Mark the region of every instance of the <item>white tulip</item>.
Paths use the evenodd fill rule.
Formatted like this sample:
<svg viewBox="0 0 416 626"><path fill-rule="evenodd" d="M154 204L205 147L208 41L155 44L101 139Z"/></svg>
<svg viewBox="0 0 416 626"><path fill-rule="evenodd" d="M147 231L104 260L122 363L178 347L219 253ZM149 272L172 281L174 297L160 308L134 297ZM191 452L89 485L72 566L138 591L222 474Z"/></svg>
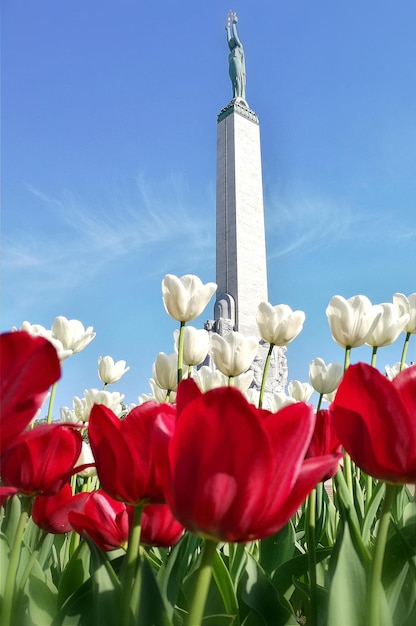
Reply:
<svg viewBox="0 0 416 626"><path fill-rule="evenodd" d="M92 463L96 463L89 443L83 441L80 455L74 467L78 467L87 464ZM97 475L96 467L94 465L83 470L76 473L80 476L86 478Z"/></svg>
<svg viewBox="0 0 416 626"><path fill-rule="evenodd" d="M288 394L297 401L302 402L308 402L312 395L314 391L313 387L307 382L302 383L301 381L295 380L291 380L288 385Z"/></svg>
<svg viewBox="0 0 416 626"><path fill-rule="evenodd" d="M232 331L223 337L217 334L211 335L211 353L215 366L225 375L229 377L234 377L248 370L258 352L258 339L253 336L246 336L236 331Z"/></svg>
<svg viewBox="0 0 416 626"><path fill-rule="evenodd" d="M164 305L167 312L170 316L178 321L183 322L191 321L198 317L203 311L217 288L216 283L211 283L203 284L200 278L194 275L185 275L180 278L174 275L167 274L162 281L162 292Z"/></svg>
<svg viewBox="0 0 416 626"><path fill-rule="evenodd" d="M189 366L193 366L198 365L204 361L209 351L210 343L209 333L204 329L198 329L192 326L185 326L184 331L183 363ZM179 332L177 328L174 332L175 350L178 350Z"/></svg>
<svg viewBox="0 0 416 626"><path fill-rule="evenodd" d="M310 381L314 389L320 394L329 394L336 390L340 382L344 372L344 368L342 364L337 362L329 363L327 366L322 358L317 358L312 360L309 367L309 375Z"/></svg>
<svg viewBox="0 0 416 626"><path fill-rule="evenodd" d="M208 366L203 366L194 373L193 379L196 383L201 391L205 393L205 392L215 388L223 387L228 385L228 377L224 375L221 371L217 369L213 369Z"/></svg>
<svg viewBox="0 0 416 626"><path fill-rule="evenodd" d="M76 417L79 421L84 423L88 421L89 417L90 408L88 407L86 398L80 398L76 395L73 399L73 403L74 411Z"/></svg>
<svg viewBox="0 0 416 626"><path fill-rule="evenodd" d="M367 338L366 344L372 347L383 347L394 343L407 324L410 318L409 312L401 314L400 310L395 304L389 303L383 303L379 305L382 309L382 314L373 330Z"/></svg>
<svg viewBox="0 0 416 626"><path fill-rule="evenodd" d="M45 338L51 342L54 346L58 354L58 358L62 361L64 360L73 354L72 349L65 349L61 341L52 336L52 330L48 330L43 326L39 324L31 324L25 320L21 326L20 330L25 331L34 336L41 336ZM14 326L13 331L17 330Z"/></svg>
<svg viewBox="0 0 416 626"><path fill-rule="evenodd" d="M88 416L94 404L101 404L112 410L118 417L123 413L123 407L122 402L125 396L125 395L118 392L111 392L104 390L100 390L93 388L94 389L85 390L84 393L87 408Z"/></svg>
<svg viewBox="0 0 416 626"><path fill-rule="evenodd" d="M178 357L176 351L168 356L166 353L160 352L157 356L153 366L153 377L157 385L164 390L176 390L178 383Z"/></svg>
<svg viewBox="0 0 416 626"><path fill-rule="evenodd" d="M305 318L305 313L302 311L292 311L291 307L285 304L282 304L274 306L267 302L261 302L258 308L257 315L257 323L261 337L267 342L279 346L284 346L294 340L297 335L301 332Z"/></svg>
<svg viewBox="0 0 416 626"><path fill-rule="evenodd" d="M84 349L93 339L97 335L93 331L93 327L84 328L83 324L78 320L69 320L63 316L59 316L55 318L52 327L52 337L61 341L64 348L72 350L73 353L77 353Z"/></svg>
<svg viewBox="0 0 416 626"><path fill-rule="evenodd" d="M400 373L401 369L405 369L409 367L406 363L401 368L401 362L397 362L391 367L388 365L385 366L385 371L387 378L391 381Z"/></svg>
<svg viewBox="0 0 416 626"><path fill-rule="evenodd" d="M139 404L142 404L147 401L155 401L159 403L163 403L166 402L171 403L175 403L176 399L176 392L172 391L168 394L168 390L160 387L153 378L149 379L149 384L151 388L151 393L144 393L139 396Z"/></svg>
<svg viewBox="0 0 416 626"><path fill-rule="evenodd" d="M276 392L278 393L269 394L268 401L269 406L269 410L274 413L278 411L286 406L293 404L297 402L292 396L287 395L283 392Z"/></svg>
<svg viewBox="0 0 416 626"><path fill-rule="evenodd" d="M60 410L60 421L63 423L71 423L76 424L80 423L80 421L76 414L74 409L69 409L69 407L61 407Z"/></svg>
<svg viewBox="0 0 416 626"><path fill-rule="evenodd" d="M344 348L354 348L365 344L382 314L382 308L378 305L372 305L371 301L365 296L361 295L357 295L347 299L336 294L329 302L326 312L332 336L336 343Z"/></svg>
<svg viewBox="0 0 416 626"><path fill-rule="evenodd" d="M399 309L401 314L409 314L409 319L404 329L405 333L416 334L416 292L409 295L408 297L401 293L395 293L393 296L393 302L395 306Z"/></svg>
<svg viewBox="0 0 416 626"><path fill-rule="evenodd" d="M107 356L103 357L100 356L98 359L98 373L99 377L104 384L111 384L119 381L124 374L131 368L126 366L126 360L120 360L115 363L111 356Z"/></svg>

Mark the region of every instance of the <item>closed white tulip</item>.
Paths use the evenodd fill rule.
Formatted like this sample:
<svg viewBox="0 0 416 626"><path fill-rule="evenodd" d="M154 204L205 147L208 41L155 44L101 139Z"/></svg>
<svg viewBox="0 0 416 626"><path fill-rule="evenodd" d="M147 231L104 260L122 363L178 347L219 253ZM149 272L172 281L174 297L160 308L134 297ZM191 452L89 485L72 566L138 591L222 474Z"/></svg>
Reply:
<svg viewBox="0 0 416 626"><path fill-rule="evenodd" d="M409 295L408 297L401 293L395 293L393 296L393 302L395 306L397 306L401 313L402 314L409 314L409 319L406 325L403 330L407 333L416 334L416 292Z"/></svg>
<svg viewBox="0 0 416 626"><path fill-rule="evenodd" d="M156 381L153 378L149 379L149 384L151 388L151 393L144 393L139 396L139 404L142 404L147 401L155 401L159 403L175 403L176 399L176 392L171 392L168 394L168 389L163 389L157 385Z"/></svg>
<svg viewBox="0 0 416 626"><path fill-rule="evenodd" d="M291 380L288 385L288 394L292 397L297 401L302 402L308 402L312 395L314 391L313 387L307 382L302 382L298 380Z"/></svg>
<svg viewBox="0 0 416 626"><path fill-rule="evenodd" d="M192 275L185 275L180 278L174 275L167 274L162 281L162 287L163 303L168 314L177 321L184 322L192 321L202 313L218 286L214 283L209 283L203 284L199 277Z"/></svg>
<svg viewBox="0 0 416 626"><path fill-rule="evenodd" d="M201 391L205 393L210 390L228 385L228 378L220 370L212 368L206 365L201 367L194 373L193 378L196 383Z"/></svg>
<svg viewBox="0 0 416 626"><path fill-rule="evenodd" d="M217 334L211 335L211 353L215 366L225 375L229 377L234 377L248 370L257 354L258 348L258 339L253 336L246 336L236 331L232 331L223 337Z"/></svg>
<svg viewBox="0 0 416 626"><path fill-rule="evenodd" d="M268 394L268 406L269 404L268 410L274 413L278 411L286 406L293 404L297 402L293 397L288 395L283 392L276 392L278 393Z"/></svg>
<svg viewBox="0 0 416 626"><path fill-rule="evenodd" d="M98 373L99 377L104 384L111 384L119 381L124 374L131 368L126 366L126 360L120 360L115 363L111 356L107 356L103 357L100 356L98 360Z"/></svg>
<svg viewBox="0 0 416 626"><path fill-rule="evenodd" d="M340 382L344 372L344 368L342 364L337 362L329 363L328 366L322 358L317 358L312 360L309 367L309 376L311 384L316 391L320 394L329 394L336 390Z"/></svg>
<svg viewBox="0 0 416 626"><path fill-rule="evenodd" d="M368 337L366 343L372 347L383 347L394 343L407 324L410 318L409 313L401 313L400 309L395 304L389 303L383 303L379 305L382 309L382 313L376 325Z"/></svg>
<svg viewBox="0 0 416 626"><path fill-rule="evenodd" d="M198 365L204 361L208 353L210 346L209 332L204 329L198 329L192 326L186 326L183 330L184 334L183 363L189 366L193 366ZM174 333L175 349L178 350L179 330L175 330Z"/></svg>
<svg viewBox="0 0 416 626"><path fill-rule="evenodd" d="M268 343L278 346L284 346L291 342L301 332L305 318L305 313L302 311L292 311L291 307L285 304L282 304L274 306L267 302L261 302L258 308L257 315L257 323L261 337Z"/></svg>
<svg viewBox="0 0 416 626"><path fill-rule="evenodd" d="M78 320L69 320L63 316L59 316L55 318L52 327L52 337L57 339L62 342L64 349L72 350L73 353L77 353L84 349L93 339L96 334L93 330L92 326L85 329L83 324Z"/></svg>
<svg viewBox="0 0 416 626"><path fill-rule="evenodd" d="M83 441L80 455L74 467L77 467L91 463L96 463L89 443ZM92 465L91 467L86 468L76 473L80 476L86 478L97 475L96 465Z"/></svg>
<svg viewBox="0 0 416 626"><path fill-rule="evenodd" d="M178 357L176 352L169 355L160 351L153 365L153 377L156 383L161 389L171 391L177 389L178 379Z"/></svg>
<svg viewBox="0 0 416 626"><path fill-rule="evenodd" d="M365 344L376 325L382 313L382 308L378 305L372 305L371 301L365 296L361 295L357 295L347 299L336 294L329 302L326 312L332 336L336 343L344 348L354 348Z"/></svg>

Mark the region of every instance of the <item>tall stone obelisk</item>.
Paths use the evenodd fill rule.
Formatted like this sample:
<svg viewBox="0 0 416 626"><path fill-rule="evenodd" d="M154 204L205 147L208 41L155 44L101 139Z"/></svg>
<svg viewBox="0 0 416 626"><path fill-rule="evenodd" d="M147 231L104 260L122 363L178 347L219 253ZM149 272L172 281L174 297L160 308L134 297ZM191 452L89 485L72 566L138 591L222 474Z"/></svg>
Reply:
<svg viewBox="0 0 416 626"><path fill-rule="evenodd" d="M256 320L257 308L261 301L268 301L267 266L265 235L259 119L246 100L246 78L244 50L237 33L237 15L230 11L226 27L229 50L229 71L233 89L233 99L217 116L217 176L216 199L216 281L218 285L212 330L224 335L232 329L248 335L259 335ZM272 372L273 381L270 386L274 390L283 389L288 375L284 350L276 350ZM259 353L260 364L265 351L260 342Z"/></svg>

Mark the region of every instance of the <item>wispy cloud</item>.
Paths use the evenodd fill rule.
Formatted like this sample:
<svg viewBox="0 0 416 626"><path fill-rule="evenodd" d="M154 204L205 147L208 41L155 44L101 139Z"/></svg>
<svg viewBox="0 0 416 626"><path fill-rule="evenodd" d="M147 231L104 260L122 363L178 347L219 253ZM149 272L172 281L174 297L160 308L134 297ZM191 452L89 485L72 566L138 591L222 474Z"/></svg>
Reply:
<svg viewBox="0 0 416 626"><path fill-rule="evenodd" d="M416 238L416 231L414 227L408 227L404 224L398 224L397 215L394 211L386 212L365 209L361 207L352 207L342 201L315 197L311 194L294 198L290 203L284 204L280 201L271 202L272 207L266 213L266 226L268 238L268 258L276 258L291 254L295 252L305 254L315 251L323 247L329 247L353 240L378 241L405 239L410 240Z"/></svg>
<svg viewBox="0 0 416 626"><path fill-rule="evenodd" d="M66 192L53 196L33 185L27 185L30 194L40 205L47 216L48 230L41 226L33 215L27 217L24 231L17 224L3 235L3 266L8 277L25 274L25 278L31 276L41 290L72 287L96 275L105 267L126 257L130 258L150 273L165 255L172 254L173 249L186 245L187 254L196 261L215 256L215 232L213 211L204 211L201 205L195 210L192 195L183 180L174 176L165 181L150 181L140 174L128 191L118 189L109 194L102 194L100 201L89 202L77 194Z"/></svg>

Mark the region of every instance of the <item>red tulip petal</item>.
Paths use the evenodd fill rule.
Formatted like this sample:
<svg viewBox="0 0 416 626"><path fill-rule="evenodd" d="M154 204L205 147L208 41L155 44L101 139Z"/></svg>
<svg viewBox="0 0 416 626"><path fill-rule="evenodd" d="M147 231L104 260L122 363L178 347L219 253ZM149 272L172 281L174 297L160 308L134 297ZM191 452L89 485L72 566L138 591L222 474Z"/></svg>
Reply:
<svg viewBox="0 0 416 626"><path fill-rule="evenodd" d="M49 341L42 337L35 337L26 332L25 331L0 334L0 387L1 407L0 414L2 437L2 451L6 450L18 435L23 432L40 408L51 385L60 378L60 362L55 348Z"/></svg>
<svg viewBox="0 0 416 626"><path fill-rule="evenodd" d="M68 513L75 510L79 511L83 510L89 494L84 493L73 496L70 484L66 483L62 489L54 495L46 496L36 496L32 509L32 516L34 521L37 525L48 533L59 534L70 532L72 528L68 518Z"/></svg>

